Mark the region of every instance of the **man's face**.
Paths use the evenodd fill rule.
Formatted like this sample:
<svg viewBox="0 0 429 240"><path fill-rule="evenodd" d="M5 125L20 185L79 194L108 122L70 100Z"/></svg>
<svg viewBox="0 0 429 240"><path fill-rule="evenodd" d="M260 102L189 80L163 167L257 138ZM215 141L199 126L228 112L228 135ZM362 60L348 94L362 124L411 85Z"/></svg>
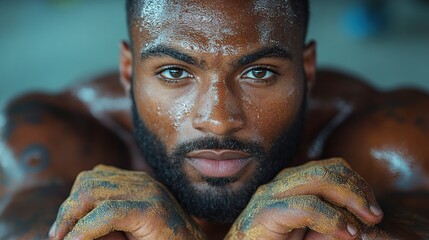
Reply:
<svg viewBox="0 0 429 240"><path fill-rule="evenodd" d="M188 211L202 218L218 221L232 221L244 207L257 187L273 178L287 163L295 149L302 123L306 84L303 63L303 35L287 5L268 1L181 1L162 1L147 1L141 8L141 19L136 19L132 27L132 67L133 71L132 92L136 137L148 163L153 169L159 180L169 187Z"/></svg>

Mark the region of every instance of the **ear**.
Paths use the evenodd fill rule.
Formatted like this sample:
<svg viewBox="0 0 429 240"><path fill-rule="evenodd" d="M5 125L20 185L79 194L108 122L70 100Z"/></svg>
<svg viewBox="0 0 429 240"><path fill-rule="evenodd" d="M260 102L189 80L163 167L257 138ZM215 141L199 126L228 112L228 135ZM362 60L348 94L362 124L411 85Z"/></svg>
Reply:
<svg viewBox="0 0 429 240"><path fill-rule="evenodd" d="M120 61L119 65L120 73L120 80L121 84L123 87L126 94L128 95L131 87L132 82L132 54L130 50L128 42L122 41L120 45Z"/></svg>
<svg viewBox="0 0 429 240"><path fill-rule="evenodd" d="M316 73L316 44L314 41L310 41L305 47L304 52L304 69L307 79L307 84L308 90L310 90L314 82Z"/></svg>

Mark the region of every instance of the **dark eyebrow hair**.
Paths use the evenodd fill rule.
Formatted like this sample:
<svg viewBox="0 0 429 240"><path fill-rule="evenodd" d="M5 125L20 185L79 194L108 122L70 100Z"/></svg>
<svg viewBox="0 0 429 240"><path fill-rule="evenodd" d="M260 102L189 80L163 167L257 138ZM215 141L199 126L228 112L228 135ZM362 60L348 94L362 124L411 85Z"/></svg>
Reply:
<svg viewBox="0 0 429 240"><path fill-rule="evenodd" d="M189 55L173 48L163 45L156 45L158 46L151 47L142 51L141 54L141 60L144 60L152 57L161 56L168 56L184 62L189 64L194 65L201 67L201 66L196 59Z"/></svg>
<svg viewBox="0 0 429 240"><path fill-rule="evenodd" d="M251 54L244 56L237 60L235 64L233 65L241 65L241 66L249 64L263 58L283 58L287 59L292 60L292 54L286 49L282 47L276 46L272 47L263 48Z"/></svg>
<svg viewBox="0 0 429 240"><path fill-rule="evenodd" d="M195 65L203 69L203 66L195 58L189 55L171 47L164 45L159 45L143 50L141 53L141 61L152 57L163 56L168 56L192 65ZM236 61L232 64L236 66L241 66L249 64L263 58L279 58L292 59L291 53L286 49L282 47L274 46L270 47L263 48L255 52L248 55L242 57Z"/></svg>

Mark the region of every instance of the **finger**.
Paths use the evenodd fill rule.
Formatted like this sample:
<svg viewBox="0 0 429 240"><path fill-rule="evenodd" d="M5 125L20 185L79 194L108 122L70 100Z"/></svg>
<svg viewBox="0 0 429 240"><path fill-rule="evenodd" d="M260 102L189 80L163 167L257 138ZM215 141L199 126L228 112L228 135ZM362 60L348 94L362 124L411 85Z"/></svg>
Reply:
<svg viewBox="0 0 429 240"><path fill-rule="evenodd" d="M140 223L145 222L144 215L145 217L145 211L148 207L148 204L144 202L116 201L105 201L86 215L77 222L73 229L64 239L79 239L83 240L88 239L96 239L105 236L114 231L135 232L140 228ZM139 221L134 220L139 218Z"/></svg>
<svg viewBox="0 0 429 240"><path fill-rule="evenodd" d="M66 234L71 230L79 218L83 217L87 213L95 207L94 202L90 201L74 201L79 198L77 197L78 193L76 192L67 198L65 202L61 205L57 215L57 217L51 228L49 235L50 239L63 239Z"/></svg>
<svg viewBox="0 0 429 240"><path fill-rule="evenodd" d="M126 188L120 183L113 183L108 181L98 180L85 180L78 186L76 186L74 192L64 201L59 210L50 235L52 239L61 239L74 227L75 223L98 205L102 201L109 199L113 200L118 198L124 194L124 193L121 189L136 189L129 186Z"/></svg>
<svg viewBox="0 0 429 240"><path fill-rule="evenodd" d="M155 199L152 201L126 201L122 200L116 201L106 201L102 203L78 221L71 232L66 235L65 239L95 239L106 235L112 232L117 231L125 232L128 239L203 239L201 233L192 226L186 216L182 215L168 202L164 202L159 199Z"/></svg>
<svg viewBox="0 0 429 240"><path fill-rule="evenodd" d="M155 194L163 195L167 194L171 198L172 196L167 188L144 172L128 171L102 165L98 165L94 170L81 172L78 176L72 188L71 193L75 192L82 188L82 187L87 185L92 186L89 184L83 184L86 182L91 182L96 181L105 182L108 186L108 182L117 183L122 183L123 185L132 184L140 184L139 189L145 188L146 195L157 195ZM88 192L92 192L91 189L86 189ZM129 190L133 188L123 188ZM153 193L150 191L155 191Z"/></svg>
<svg viewBox="0 0 429 240"><path fill-rule="evenodd" d="M171 213L167 206L159 203L151 202L123 201L105 201L87 215L78 221L73 229L64 239L94 239L104 236L113 231L118 231L128 232L138 239L147 238L154 239L167 238L174 236L179 239L184 236L179 235L184 233L183 228L187 225L179 216Z"/></svg>
<svg viewBox="0 0 429 240"><path fill-rule="evenodd" d="M309 195L305 195L303 196L295 196L285 199L273 201L269 204L264 203L260 206L256 206L255 209L260 209L255 220L254 219L253 224L263 224L267 232L286 235L293 230L307 227L322 234L338 239L354 239L358 234L358 230L354 223L349 223L342 213L343 212L338 211L327 203L315 196ZM243 228L247 228L244 224Z"/></svg>
<svg viewBox="0 0 429 240"><path fill-rule="evenodd" d="M110 166L102 164L99 164L93 168L93 170L106 171L120 171L122 170L118 168L113 166Z"/></svg>
<svg viewBox="0 0 429 240"><path fill-rule="evenodd" d="M98 170L84 172L80 174L76 182L73 187L71 195L62 205L60 209L55 222L50 233L51 239L62 239L73 227L77 220L83 217L101 202L105 200L117 200L125 198L128 200L133 200L149 198L155 196L159 198L175 202L175 200L166 188L145 174L122 171L113 172L115 168L102 166L97 168ZM145 192L140 190L145 188Z"/></svg>
<svg viewBox="0 0 429 240"><path fill-rule="evenodd" d="M308 164L306 168L300 168L300 171L283 171L280 175L284 178L277 178L276 182L266 186L262 191L275 192L274 197L279 198L284 198L295 195L303 195L308 194L317 195L336 205L347 208L351 212L357 217L368 224L378 224L382 219L382 212L372 191L364 179L352 170L340 159L333 159L333 160L314 162ZM288 177L286 173L292 173Z"/></svg>
<svg viewBox="0 0 429 240"><path fill-rule="evenodd" d="M146 173L142 171L129 171L103 165L99 165L94 168L94 170L81 172L77 177L72 188L72 192L83 182L89 180L96 180L96 179L100 180L121 181L125 182L128 181L134 182L137 181L141 182L144 181L148 183L155 183L156 181Z"/></svg>
<svg viewBox="0 0 429 240"><path fill-rule="evenodd" d="M99 188L104 187L110 191L119 191L123 194L125 194L124 191L128 191L130 195L136 196L136 194L141 196L143 194L147 196L152 195L169 195L171 198L172 196L167 188L146 174L142 173L138 173L128 174L124 172L91 171L82 172L78 177L72 188L71 193L77 192L88 193L101 193L110 194L109 192L101 191L94 191L94 188ZM131 187L138 185L137 189ZM139 190L138 191L130 192L134 189ZM141 189L145 189L145 191L140 191Z"/></svg>
<svg viewBox="0 0 429 240"><path fill-rule="evenodd" d="M116 200L123 197L125 195L129 196L127 200L150 198L148 197L155 196L165 199L169 199L168 196L157 189L147 187L138 183L113 183L108 181L96 180L87 180L81 183L81 184L61 206L54 224L52 232L50 232L51 239L62 239L74 226L79 219L83 217L105 200ZM145 191L141 191L141 189L145 189Z"/></svg>
<svg viewBox="0 0 429 240"><path fill-rule="evenodd" d="M361 176L351 169L349 165L341 158L331 159L331 164L327 165L328 171L333 172L337 172L341 176L337 176L337 180L333 179L334 182L337 181L337 184L341 184L341 182L345 182L344 187L350 189L351 192L360 197L360 202L359 197L356 200L354 207L345 207L350 211L354 213L360 220L370 225L376 224L381 222L383 215L382 211L370 186ZM359 214L358 212L359 207L362 210ZM369 208L369 214L367 213ZM363 215L368 214L365 216Z"/></svg>
<svg viewBox="0 0 429 240"><path fill-rule="evenodd" d="M114 173L120 175L124 175L128 176L141 178L142 177L147 177L152 178L150 175L143 171L134 171L126 170L110 166L100 164L93 168L94 173L95 172L97 172L104 173L102 172L110 173Z"/></svg>

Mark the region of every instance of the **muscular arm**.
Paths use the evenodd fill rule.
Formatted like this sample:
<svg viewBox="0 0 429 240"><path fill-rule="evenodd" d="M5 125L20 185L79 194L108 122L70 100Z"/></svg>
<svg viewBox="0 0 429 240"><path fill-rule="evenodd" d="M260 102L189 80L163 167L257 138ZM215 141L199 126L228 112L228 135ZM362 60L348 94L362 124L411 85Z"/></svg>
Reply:
<svg viewBox="0 0 429 240"><path fill-rule="evenodd" d="M81 111L73 105L75 100L69 98L65 95L51 96L37 94L26 96L11 103L2 114L2 119L0 147L0 232L6 237L18 238L42 235L46 237L50 226L54 220L60 203L64 201L77 174L83 170L90 169L100 163L108 164L126 168L129 162L129 155L126 146L111 132L98 123L90 114Z"/></svg>
<svg viewBox="0 0 429 240"><path fill-rule="evenodd" d="M340 156L345 158L350 164L362 177L366 179L374 191L386 214L383 229L398 234L409 232L416 233L425 238L429 238L429 209L427 203L429 199L429 149L427 145L429 138L429 113L426 109L429 105L429 95L418 90L401 90L378 95L367 108L353 116L335 131L326 143L324 157Z"/></svg>

